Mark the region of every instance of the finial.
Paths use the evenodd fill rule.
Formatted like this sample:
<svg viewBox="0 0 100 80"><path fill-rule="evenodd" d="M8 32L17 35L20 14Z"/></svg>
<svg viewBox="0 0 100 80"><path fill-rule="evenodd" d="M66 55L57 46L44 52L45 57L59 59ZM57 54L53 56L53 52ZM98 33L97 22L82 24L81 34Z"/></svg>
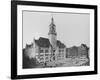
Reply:
<svg viewBox="0 0 100 80"><path fill-rule="evenodd" d="M51 19L52 21L52 23L54 23L53 14Z"/></svg>

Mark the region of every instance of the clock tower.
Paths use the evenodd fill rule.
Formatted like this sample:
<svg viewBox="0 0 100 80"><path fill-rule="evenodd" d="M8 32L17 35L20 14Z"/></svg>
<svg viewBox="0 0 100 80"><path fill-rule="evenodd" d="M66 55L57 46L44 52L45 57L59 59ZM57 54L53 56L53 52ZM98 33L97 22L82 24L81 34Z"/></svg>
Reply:
<svg viewBox="0 0 100 80"><path fill-rule="evenodd" d="M54 24L54 20L52 16L51 21L51 22L49 26L49 33L48 34L50 43L53 49L56 49L57 43L57 38L56 25Z"/></svg>

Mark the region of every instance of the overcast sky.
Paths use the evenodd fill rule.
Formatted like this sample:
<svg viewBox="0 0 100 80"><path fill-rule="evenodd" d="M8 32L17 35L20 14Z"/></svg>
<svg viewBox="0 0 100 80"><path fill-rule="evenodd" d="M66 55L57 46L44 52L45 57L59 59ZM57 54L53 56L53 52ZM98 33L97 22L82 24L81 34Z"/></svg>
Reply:
<svg viewBox="0 0 100 80"><path fill-rule="evenodd" d="M33 42L33 38L38 39L39 37L43 37L48 38L49 26L49 25L51 21L52 16L53 16L55 25L56 25L57 39L64 43L68 47L74 46L74 45L78 46L82 43L87 44L85 45L89 46L90 38L90 15L88 14L84 14L68 13L59 13L59 12L57 13L45 12L27 11L23 11L23 47L25 47L26 43L29 44L32 42Z"/></svg>

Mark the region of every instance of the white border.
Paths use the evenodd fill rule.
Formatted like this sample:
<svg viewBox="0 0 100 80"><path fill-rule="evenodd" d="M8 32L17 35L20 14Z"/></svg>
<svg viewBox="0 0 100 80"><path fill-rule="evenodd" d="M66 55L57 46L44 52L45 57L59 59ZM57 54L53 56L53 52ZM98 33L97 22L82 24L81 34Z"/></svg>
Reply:
<svg viewBox="0 0 100 80"><path fill-rule="evenodd" d="M17 30L18 28L17 33L17 39L18 43L17 48L17 75L21 75L34 74L38 74L53 73L68 72L73 72L88 71L94 71L94 10L90 9L84 9L70 8L66 8L50 7L34 6L27 6L21 5L17 5L17 25L18 23ZM22 69L22 10L30 10L43 11L47 11L62 12L68 12L83 13L89 13L90 15L90 66L73 67L68 67L52 68L45 68L37 69L39 68L31 69Z"/></svg>

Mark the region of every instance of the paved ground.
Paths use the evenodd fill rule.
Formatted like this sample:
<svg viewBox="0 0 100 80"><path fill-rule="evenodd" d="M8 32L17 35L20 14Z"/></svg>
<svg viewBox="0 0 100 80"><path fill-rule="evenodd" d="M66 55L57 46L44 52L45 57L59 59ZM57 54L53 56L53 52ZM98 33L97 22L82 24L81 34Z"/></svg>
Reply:
<svg viewBox="0 0 100 80"><path fill-rule="evenodd" d="M86 58L73 58L75 59L69 58L65 58L67 59L56 61L54 61L47 64L47 66L62 67L66 67L73 66L85 66L85 65L88 61L88 59Z"/></svg>
<svg viewBox="0 0 100 80"><path fill-rule="evenodd" d="M81 57L79 58L65 58L67 59L53 61L45 64L41 64L37 62L34 60L28 61L27 64L28 62L27 66L28 65L30 66L24 68L40 68L53 67L65 67L78 66L84 66L89 65L88 62L89 64L89 60L87 58ZM26 61L24 62L26 63Z"/></svg>

